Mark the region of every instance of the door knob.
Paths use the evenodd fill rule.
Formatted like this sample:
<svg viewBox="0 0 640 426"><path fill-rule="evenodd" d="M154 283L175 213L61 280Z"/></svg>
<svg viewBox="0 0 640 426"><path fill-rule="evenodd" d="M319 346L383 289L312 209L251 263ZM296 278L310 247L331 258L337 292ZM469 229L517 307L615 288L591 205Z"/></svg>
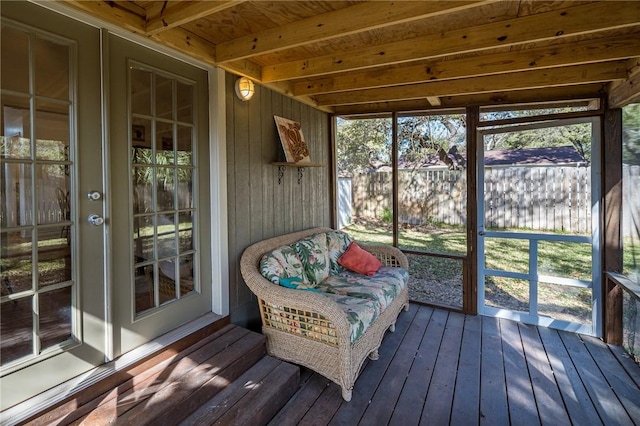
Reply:
<svg viewBox="0 0 640 426"><path fill-rule="evenodd" d="M94 226L99 226L104 224L104 218L97 214L92 214L88 216L88 223Z"/></svg>
<svg viewBox="0 0 640 426"><path fill-rule="evenodd" d="M87 195L89 200L93 201L97 201L101 199L102 198L102 194L99 191L93 190L89 192L88 193Z"/></svg>

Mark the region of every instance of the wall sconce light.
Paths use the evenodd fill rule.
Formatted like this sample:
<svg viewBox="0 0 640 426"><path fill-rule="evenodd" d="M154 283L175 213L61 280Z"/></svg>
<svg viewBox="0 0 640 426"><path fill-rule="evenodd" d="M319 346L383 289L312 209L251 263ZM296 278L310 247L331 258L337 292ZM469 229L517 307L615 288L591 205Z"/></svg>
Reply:
<svg viewBox="0 0 640 426"><path fill-rule="evenodd" d="M240 100L245 101L250 100L253 96L255 92L255 86L253 82L249 79L245 77L241 77L236 80L235 85L235 90L236 94Z"/></svg>

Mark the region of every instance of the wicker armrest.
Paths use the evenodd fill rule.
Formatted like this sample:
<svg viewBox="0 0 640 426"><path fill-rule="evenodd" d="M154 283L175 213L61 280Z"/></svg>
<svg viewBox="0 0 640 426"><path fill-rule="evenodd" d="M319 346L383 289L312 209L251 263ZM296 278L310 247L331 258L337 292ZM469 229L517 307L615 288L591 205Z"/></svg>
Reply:
<svg viewBox="0 0 640 426"><path fill-rule="evenodd" d="M401 267L408 270L409 266L407 256L399 249L395 247L386 245L378 245L362 244L358 243L361 247L375 256L380 260L383 266L390 266Z"/></svg>

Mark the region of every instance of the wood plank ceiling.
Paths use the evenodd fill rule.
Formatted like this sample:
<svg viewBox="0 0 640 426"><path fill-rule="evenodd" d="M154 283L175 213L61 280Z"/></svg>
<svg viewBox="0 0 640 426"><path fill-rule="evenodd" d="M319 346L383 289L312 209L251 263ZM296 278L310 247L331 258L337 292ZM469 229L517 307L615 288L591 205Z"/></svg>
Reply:
<svg viewBox="0 0 640 426"><path fill-rule="evenodd" d="M148 37L208 63L222 68L326 111L343 114L548 101L608 96L611 105L620 106L637 99L640 93L640 1L542 1L538 0L422 1L170 1L94 1L60 0L76 8L128 30Z"/></svg>

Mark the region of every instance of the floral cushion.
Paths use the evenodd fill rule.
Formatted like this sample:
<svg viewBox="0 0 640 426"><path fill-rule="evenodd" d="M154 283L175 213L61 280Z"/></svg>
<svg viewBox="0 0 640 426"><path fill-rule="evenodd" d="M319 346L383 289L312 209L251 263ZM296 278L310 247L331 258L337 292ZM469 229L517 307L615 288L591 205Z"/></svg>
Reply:
<svg viewBox="0 0 640 426"><path fill-rule="evenodd" d="M347 271L337 275L330 276L317 286L317 289L325 293L365 299L373 301L379 306L380 312L383 312L392 302L401 290L406 287L408 280L408 274L405 269L396 267L383 267L373 276L367 276Z"/></svg>
<svg viewBox="0 0 640 426"><path fill-rule="evenodd" d="M329 231L327 234L327 245L330 264L330 274L333 275L341 273L345 270L338 262L339 259L349 246L352 241L351 237L344 232L338 231Z"/></svg>
<svg viewBox="0 0 640 426"><path fill-rule="evenodd" d="M350 326L350 340L353 345L364 333L378 316L381 312L377 303L370 300L366 299L335 294L325 294L325 296L335 301L347 315Z"/></svg>
<svg viewBox="0 0 640 426"><path fill-rule="evenodd" d="M326 235L325 233L320 233L308 238L303 239L298 241L292 245L302 264L307 279L311 282L317 284L321 282L328 277L330 271Z"/></svg>
<svg viewBox="0 0 640 426"><path fill-rule="evenodd" d="M260 265L260 273L267 279L275 284L279 284L281 278L296 277L302 277L303 282L308 282L301 262L295 250L290 246L282 246L266 254L261 258Z"/></svg>

